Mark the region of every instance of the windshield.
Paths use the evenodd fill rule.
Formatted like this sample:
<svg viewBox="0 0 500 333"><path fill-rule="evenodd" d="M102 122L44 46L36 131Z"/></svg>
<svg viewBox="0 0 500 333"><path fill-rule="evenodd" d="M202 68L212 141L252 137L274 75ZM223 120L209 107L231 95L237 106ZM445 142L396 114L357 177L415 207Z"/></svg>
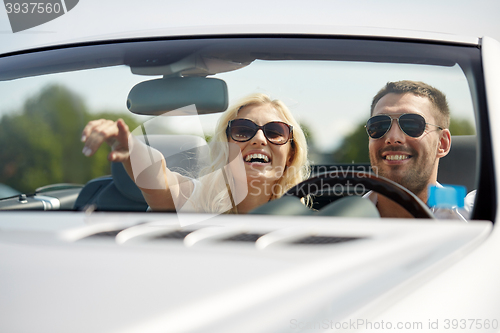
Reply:
<svg viewBox="0 0 500 333"><path fill-rule="evenodd" d="M91 206L98 210L155 210L152 202L142 200L136 189L121 202L100 206L95 202L99 191L117 176L109 177L113 172L109 157L113 144L109 142L91 154L85 154L82 132L89 122L96 119L123 120L141 144L149 145L162 153L168 170L180 174L179 200L171 211L180 211L195 191L192 182L185 191L182 184L187 179L197 179L208 188L202 179L211 173L204 171L217 157L208 145L214 140L221 141L216 130L219 121L229 124L224 112L250 95L261 94L284 104L295 120L289 135L282 129L260 128L269 148L249 151L239 137L244 134L236 122L219 145L236 146L248 177L248 166L270 168L282 157L283 173L289 169L297 152L281 151L288 146L296 150L301 134L305 139L305 151L310 170L302 174L303 180L328 171L378 172L370 158L370 141L385 140L397 122L403 133L409 135L403 118L390 120L391 127L382 139L368 136L365 126L372 115L388 113L371 109L374 96L390 82L422 82L441 91L446 97L450 113L449 131L453 139L475 142L477 109L476 69L479 50L474 47L374 40L274 38L222 39L148 41L72 47L9 56L0 59L0 92L3 101L0 107L0 183L20 193L32 194L47 186L49 190L62 190L74 186L71 199L65 209L84 210ZM364 196L372 189L352 183L313 192L301 199L307 208L316 211L346 195ZM441 158L437 181L441 183L466 186L466 193L476 189L476 162L475 155L459 170L450 170L445 155ZM291 125L290 119L271 110L264 116L256 116L252 110L242 108L234 119L246 119L259 126L278 121ZM230 192L229 201L214 213L239 212L230 209L252 193L250 181L244 191L236 190L236 185L224 178L223 187ZM131 153L131 165L136 171L134 182L143 190L155 190L154 186L140 186L139 174L148 168L143 162L149 155L152 165L162 159L145 153L136 157ZM208 84L206 79L217 79L217 84L223 81L228 89L209 93L200 91ZM200 90L189 82L183 92L172 79L202 78ZM417 150L394 154L391 161L415 158L421 152ZM277 199L300 181L288 184L277 194L271 191L264 201ZM245 123L249 142L261 136L259 129ZM202 98L217 105L227 103L219 110L205 110ZM272 135L285 135L286 143L280 146L272 142ZM426 133L431 131L433 123L424 116ZM90 182L96 188L83 196L83 192ZM161 79L164 86L154 83L148 86L141 83ZM224 163L230 165L237 157L226 157ZM148 92L130 93L136 86ZM175 150L163 147L175 141ZM133 114L131 105L140 105ZM117 184L118 192L128 192ZM233 177L238 179L238 171L233 171ZM175 109L172 100L180 101Z"/></svg>

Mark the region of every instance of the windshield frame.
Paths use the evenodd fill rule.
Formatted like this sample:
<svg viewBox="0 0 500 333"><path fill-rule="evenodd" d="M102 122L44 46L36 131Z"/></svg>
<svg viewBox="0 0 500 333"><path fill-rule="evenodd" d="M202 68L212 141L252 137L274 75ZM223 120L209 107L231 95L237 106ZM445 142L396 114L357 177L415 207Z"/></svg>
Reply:
<svg viewBox="0 0 500 333"><path fill-rule="evenodd" d="M234 50L257 48L272 50L285 47L298 52L293 56L290 52L271 58L272 51L256 53L251 57L238 58L237 52L231 56L232 60L244 62L256 59L309 59L314 56L316 60L321 51L325 56L325 60L343 60L369 62L428 64L447 66L458 64L462 69L468 81L476 118L478 145L477 191L476 204L471 218L494 221L496 213L496 191L490 180L495 176L493 165L491 140L480 48L476 45L466 45L452 42L448 43L397 38L309 35L267 35L209 36L197 37L149 38L64 45L9 53L0 56L0 80L12 80L17 78L41 75L56 72L62 72L119 65L124 64L132 67L149 66L146 55L154 48L159 52L164 48L174 48L183 50L167 59L163 56L163 65L167 65L191 54L227 54L227 49Z"/></svg>

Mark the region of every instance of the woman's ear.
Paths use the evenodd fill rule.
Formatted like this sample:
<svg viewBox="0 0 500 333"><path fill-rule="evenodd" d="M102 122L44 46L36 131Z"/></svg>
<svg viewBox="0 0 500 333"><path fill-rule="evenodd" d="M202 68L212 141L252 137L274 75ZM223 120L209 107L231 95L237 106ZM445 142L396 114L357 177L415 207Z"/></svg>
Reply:
<svg viewBox="0 0 500 333"><path fill-rule="evenodd" d="M451 134L449 130L450 129L443 129L441 132L438 144L437 155L438 158L442 158L448 154L451 148Z"/></svg>
<svg viewBox="0 0 500 333"><path fill-rule="evenodd" d="M295 155L295 150L293 146L292 145L289 153L288 156L286 163L286 167L289 167L292 163L294 159Z"/></svg>

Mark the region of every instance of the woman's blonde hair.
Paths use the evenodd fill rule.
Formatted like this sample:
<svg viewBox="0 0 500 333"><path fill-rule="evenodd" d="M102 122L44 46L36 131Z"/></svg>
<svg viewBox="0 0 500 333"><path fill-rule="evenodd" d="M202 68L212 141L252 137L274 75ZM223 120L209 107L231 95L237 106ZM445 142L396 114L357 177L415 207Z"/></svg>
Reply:
<svg viewBox="0 0 500 333"><path fill-rule="evenodd" d="M229 158L229 153L228 140L226 132L229 121L237 118L239 110L247 106L270 105L275 109L285 122L293 126L293 138L290 142L291 148L289 153L291 157L289 165L284 170L282 177L276 182L271 195L270 200L276 199L282 196L288 190L297 184L309 177L310 171L310 166L307 157L307 144L305 136L300 126L284 103L279 100L273 100L267 95L260 93L256 93L245 97L233 105L226 111L222 115L219 119L213 136L209 144L210 150L211 164L202 170L201 174L207 176L203 177L202 184L206 191L198 191L204 198L190 198L198 211L221 213L219 212L233 213L237 212L236 207L231 206L232 200L228 194L229 183L227 184L223 173L219 171L227 165Z"/></svg>

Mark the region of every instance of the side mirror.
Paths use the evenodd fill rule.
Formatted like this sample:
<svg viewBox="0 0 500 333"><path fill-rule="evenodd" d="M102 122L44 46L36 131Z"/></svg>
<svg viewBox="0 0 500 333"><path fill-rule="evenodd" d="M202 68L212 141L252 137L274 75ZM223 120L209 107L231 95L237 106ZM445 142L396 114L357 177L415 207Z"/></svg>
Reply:
<svg viewBox="0 0 500 333"><path fill-rule="evenodd" d="M133 113L143 115L158 115L190 105L195 104L198 114L208 114L222 112L226 110L228 106L228 94L226 82L217 78L195 77L176 77L151 80L142 82L134 86L129 93L127 100L127 107Z"/></svg>

